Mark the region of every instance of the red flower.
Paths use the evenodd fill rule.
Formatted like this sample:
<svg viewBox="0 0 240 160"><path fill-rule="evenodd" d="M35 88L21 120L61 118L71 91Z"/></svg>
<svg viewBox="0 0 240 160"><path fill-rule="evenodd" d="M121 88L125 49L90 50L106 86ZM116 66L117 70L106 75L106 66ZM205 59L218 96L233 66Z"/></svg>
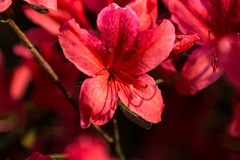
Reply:
<svg viewBox="0 0 240 160"><path fill-rule="evenodd" d="M112 3L100 12L97 19L97 23L101 37L86 30L80 28L78 24L72 19L61 26L59 37L60 44L67 59L71 61L78 69L90 77L85 80L82 85L79 97L79 103L82 129L90 126L91 122L98 125L102 125L108 122L113 116L120 99L129 109L138 114L146 120L157 124L161 119L162 110L164 106L161 94L154 80L149 76L146 73L160 64L169 54L173 47L175 36L175 29L171 22L167 20L163 20L161 24L154 29L150 30L139 31L140 20L134 11L128 6L121 8L116 4Z"/></svg>
<svg viewBox="0 0 240 160"><path fill-rule="evenodd" d="M113 160L113 158L111 158L108 152L108 148L106 143L104 143L104 141L99 138L88 135L82 135L78 137L77 137L75 141L71 143L66 147L65 152L67 154L67 158L65 160L106 160Z"/></svg>
<svg viewBox="0 0 240 160"><path fill-rule="evenodd" d="M172 15L172 20L178 24L180 30L184 33L189 31L193 31L199 34L200 39L197 43L202 46L195 50L190 56L184 66L176 86L178 91L182 94L195 94L200 90L205 88L216 81L225 71L230 80L238 87L240 86L239 67L238 63L240 59L240 54L238 54L240 50L239 36L240 30L240 13L239 0L222 0L218 1L214 0L213 1L205 0L206 1L198 0L166 0L167 5Z"/></svg>
<svg viewBox="0 0 240 160"><path fill-rule="evenodd" d="M42 14L37 12L25 4L24 8L23 6L25 15L35 23L39 25L51 33L55 35L57 35L59 30L60 25L64 22L70 19L75 18L77 22L81 25L81 27L88 29L92 29L91 25L89 23L85 14L85 10L81 0L58 0L57 5L58 3L58 8L56 11L52 10L49 10L49 13L45 14Z"/></svg>
<svg viewBox="0 0 240 160"><path fill-rule="evenodd" d="M54 10L58 9L57 8L57 0L23 0L29 3L29 4L38 5L36 6L41 6ZM12 3L12 0L1 0L0 3L0 13L5 11Z"/></svg>

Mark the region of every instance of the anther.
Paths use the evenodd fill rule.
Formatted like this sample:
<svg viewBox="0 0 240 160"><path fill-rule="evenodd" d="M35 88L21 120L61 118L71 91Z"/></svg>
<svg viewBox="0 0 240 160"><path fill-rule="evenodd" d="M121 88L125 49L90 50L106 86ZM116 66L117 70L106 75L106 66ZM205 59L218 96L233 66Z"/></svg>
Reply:
<svg viewBox="0 0 240 160"><path fill-rule="evenodd" d="M218 57L217 59L215 52L212 57L212 62L213 72L215 73L217 69L218 65Z"/></svg>
<svg viewBox="0 0 240 160"><path fill-rule="evenodd" d="M112 51L112 49L110 48L108 48L108 52L111 53Z"/></svg>

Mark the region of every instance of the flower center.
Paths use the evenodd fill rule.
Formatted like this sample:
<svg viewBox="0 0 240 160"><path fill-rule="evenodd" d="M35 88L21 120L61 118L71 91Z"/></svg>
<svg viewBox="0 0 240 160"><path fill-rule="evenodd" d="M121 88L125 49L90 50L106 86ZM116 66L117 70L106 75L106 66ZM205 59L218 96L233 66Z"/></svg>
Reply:
<svg viewBox="0 0 240 160"><path fill-rule="evenodd" d="M157 85L155 85L153 86L146 83L138 80L138 77L135 77L130 75L125 72L121 71L118 71L120 72L110 74L109 78L110 80L114 80L116 83L117 84L116 89L117 92L122 91L127 98L128 100L128 104L124 104L128 106L131 105L135 107L137 107L141 106L144 101L148 101L152 99L156 94L157 89Z"/></svg>

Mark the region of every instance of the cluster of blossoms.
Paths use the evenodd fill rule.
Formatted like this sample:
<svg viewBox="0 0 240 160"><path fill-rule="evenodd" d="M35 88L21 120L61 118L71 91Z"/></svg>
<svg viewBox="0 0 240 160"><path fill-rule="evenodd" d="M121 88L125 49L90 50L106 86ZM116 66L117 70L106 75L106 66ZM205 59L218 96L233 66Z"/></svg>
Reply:
<svg viewBox="0 0 240 160"><path fill-rule="evenodd" d="M161 0L171 16L160 19L158 8L161 4L156 0L46 0L24 0L29 4L24 4L22 8L27 18L40 27L31 28L25 32L27 38L38 50L46 61L54 69L64 87L73 95L72 99L78 102L78 113L61 92L61 90L44 70L40 68L31 53L31 47L26 47L22 43L14 45L13 52L22 60L9 72L5 72L3 65L3 57L4 53L0 52L0 116L4 118L0 122L0 132L11 132L19 125L23 127L28 108L37 106L42 109L50 110L59 116L57 121L52 120L56 125L61 127L68 138L64 139L60 151L67 154L61 158L68 160L80 160L97 159L108 160L115 159L110 156L107 145L99 138L85 133L77 136L72 134L82 132L77 125L80 116L80 128L85 129L89 128L91 124L101 126L112 120L119 106L127 118L145 128L149 129L149 124L160 122L164 107L168 105L165 101L158 85L156 77L160 77L164 82L172 84L180 95L194 95L214 83L224 74L227 78L226 83L232 86L235 97L232 103L234 107L231 121L227 130L228 134L236 137L240 136L239 92L240 88L240 0ZM5 22L8 13L8 9L11 5L12 0L0 0L0 20ZM54 158L35 152L25 160L53 160ZM45 151L43 145L31 143L33 150ZM87 13L95 15L94 22L90 21L91 17ZM46 13L42 14L40 10L46 10Z"/></svg>

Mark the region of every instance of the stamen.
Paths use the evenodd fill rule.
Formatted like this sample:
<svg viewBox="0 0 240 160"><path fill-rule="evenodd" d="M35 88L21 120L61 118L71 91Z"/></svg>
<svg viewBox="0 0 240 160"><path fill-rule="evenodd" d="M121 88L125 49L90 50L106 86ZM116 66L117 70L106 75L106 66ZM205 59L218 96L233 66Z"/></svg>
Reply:
<svg viewBox="0 0 240 160"><path fill-rule="evenodd" d="M126 85L125 85L122 83L120 83L120 87L121 87L124 93L128 100L129 104L127 106L133 105L131 106L137 107L141 106L143 102L143 100L140 96L141 100L139 104L134 104L132 101L133 93L132 95L132 90L131 90L129 85L129 88L128 88L130 92L128 95L127 91L128 93L127 89Z"/></svg>
<svg viewBox="0 0 240 160"><path fill-rule="evenodd" d="M114 77L116 77L116 80L120 82L120 86L122 89L125 95L128 99L129 103L128 105L130 105L130 104L136 107L138 107L142 104L144 100L148 101L151 100L156 94L157 90L156 86L158 85L155 85L154 89L154 93L149 97L145 97L143 96L144 92L145 89L146 91L148 86L149 87L148 83L143 86L138 82L130 76L124 72L120 72L122 73L132 80L135 83L127 83L119 78L118 76L114 74ZM139 104L135 104L132 102L133 98L133 96L136 96L135 98L138 99L136 97L139 97L140 100L141 98L141 100ZM134 85L138 85L135 88L141 89L142 93L142 95L139 93L134 89ZM152 87L154 86L149 86Z"/></svg>
<svg viewBox="0 0 240 160"><path fill-rule="evenodd" d="M156 95L157 89L156 87L158 86L156 84L154 88L154 93L148 98L146 98L142 96L135 91L133 92L136 94L141 98L144 100L149 101L150 100ZM143 91L142 90L142 92L143 92Z"/></svg>
<svg viewBox="0 0 240 160"><path fill-rule="evenodd" d="M133 84L137 84L139 83L135 80L137 79L135 79L131 76L125 72L121 71L118 72L124 75L131 80ZM142 88L146 88L148 86L139 86Z"/></svg>
<svg viewBox="0 0 240 160"><path fill-rule="evenodd" d="M218 65L218 57L217 59L215 52L212 57L212 62L213 72L215 73L217 69Z"/></svg>
<svg viewBox="0 0 240 160"><path fill-rule="evenodd" d="M210 29L208 32L210 42L213 46L213 42L214 43L212 38L211 35L212 31Z"/></svg>
<svg viewBox="0 0 240 160"><path fill-rule="evenodd" d="M107 68L102 68L102 69L90 76L91 77L95 77L102 71L106 69Z"/></svg>

